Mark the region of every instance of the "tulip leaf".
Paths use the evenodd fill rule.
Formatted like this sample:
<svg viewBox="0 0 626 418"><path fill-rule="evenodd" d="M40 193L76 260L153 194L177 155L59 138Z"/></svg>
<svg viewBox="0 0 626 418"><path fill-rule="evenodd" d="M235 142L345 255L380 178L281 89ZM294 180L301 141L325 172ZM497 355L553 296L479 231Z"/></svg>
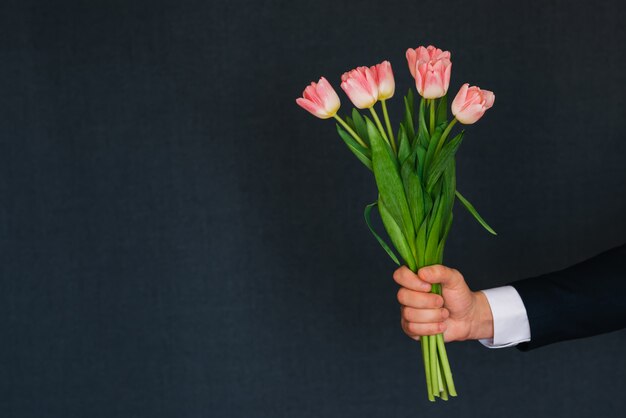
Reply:
<svg viewBox="0 0 626 418"><path fill-rule="evenodd" d="M426 99L422 98L420 102L419 114L418 121L418 141L423 147L428 148L429 143L430 141L430 137L426 122Z"/></svg>
<svg viewBox="0 0 626 418"><path fill-rule="evenodd" d="M355 131L363 140L369 146L369 139L367 133L367 129L366 122L355 107L352 112L352 119Z"/></svg>
<svg viewBox="0 0 626 418"><path fill-rule="evenodd" d="M399 145L398 150L398 157L401 165L407 158L411 152L411 148L404 126L401 124L398 136Z"/></svg>
<svg viewBox="0 0 626 418"><path fill-rule="evenodd" d="M432 206L432 211L430 215L428 227L429 235L434 222L435 222L438 210L439 210L439 206L441 205L442 195L441 193L434 193L435 198L434 202Z"/></svg>
<svg viewBox="0 0 626 418"><path fill-rule="evenodd" d="M439 101L436 112L436 124L438 125L444 122L447 122L448 119L447 114L447 94L437 100Z"/></svg>
<svg viewBox="0 0 626 418"><path fill-rule="evenodd" d="M414 239L414 229L399 170L399 165L396 157L385 141L381 136L375 125L368 119L366 119L371 143L372 157L372 166L376 182L380 195L379 201L383 201L391 216L399 226L411 243Z"/></svg>
<svg viewBox="0 0 626 418"><path fill-rule="evenodd" d="M427 264L439 263L438 255L438 251L442 226L442 219L444 216L444 212L443 208L446 206L444 200L443 194L439 194L436 199L431 218L429 221L429 228L427 240L425 260Z"/></svg>
<svg viewBox="0 0 626 418"><path fill-rule="evenodd" d="M445 212L451 214L454 203L455 198L456 186L455 163L455 159L451 158L448 162L448 166L444 170L442 178L442 192L445 196L446 205Z"/></svg>
<svg viewBox="0 0 626 418"><path fill-rule="evenodd" d="M455 154L463 139L464 132L461 132L451 140L445 144L436 158L428 168L428 173L426 177L426 189L428 193L430 193L449 163L449 160L454 158Z"/></svg>
<svg viewBox="0 0 626 418"><path fill-rule="evenodd" d="M420 226L417 232L416 241L416 249L418 264L421 267L426 265L425 259L426 251L426 243L427 233L428 217L426 217Z"/></svg>
<svg viewBox="0 0 626 418"><path fill-rule="evenodd" d="M416 262L411 249L403 232L396 222L386 206L380 195L379 194L378 206L380 215L386 230L390 238L396 249L411 270L415 272L416 270Z"/></svg>
<svg viewBox="0 0 626 418"><path fill-rule="evenodd" d="M396 256L389 246L375 231L371 223L371 210L373 207L378 205L378 202L374 202L369 204L365 207L364 214L365 220L368 227L370 231L384 250L397 265L401 264Z"/></svg>
<svg viewBox="0 0 626 418"><path fill-rule="evenodd" d="M422 178L423 180L424 171L423 166L424 168L425 162L426 150L423 146L419 145L418 144L416 153L417 155L418 174L421 180Z"/></svg>
<svg viewBox="0 0 626 418"><path fill-rule="evenodd" d="M372 170L371 152L369 149L365 148L354 140L350 134L344 130L341 126L337 124L337 131L341 138L358 159L367 167Z"/></svg>
<svg viewBox="0 0 626 418"><path fill-rule="evenodd" d="M414 103L413 94L410 88L408 92L404 99L405 111L404 118L403 122L408 135L410 139L413 139L415 135L414 118L413 120L414 110Z"/></svg>
<svg viewBox="0 0 626 418"><path fill-rule="evenodd" d="M424 202L422 186L415 169L416 154L414 154L406 159L402 165L401 174L410 211L413 223L413 225L421 225L425 215L424 210Z"/></svg>
<svg viewBox="0 0 626 418"><path fill-rule="evenodd" d="M451 213L450 213L446 223L442 237L440 242L439 243L437 251L437 259L443 261L444 247L450 230L452 225L453 218L453 214Z"/></svg>
<svg viewBox="0 0 626 418"><path fill-rule="evenodd" d="M448 122L443 123L445 124L437 125L433 133L429 143L427 149L424 165L425 169L431 166L433 158L434 158L436 149L439 141ZM425 172L428 173L428 171Z"/></svg>
<svg viewBox="0 0 626 418"><path fill-rule="evenodd" d="M459 200L463 205L473 216L487 231L494 235L498 235L487 223L480 215L474 207L466 198L462 196L460 192L457 189L456 195Z"/></svg>

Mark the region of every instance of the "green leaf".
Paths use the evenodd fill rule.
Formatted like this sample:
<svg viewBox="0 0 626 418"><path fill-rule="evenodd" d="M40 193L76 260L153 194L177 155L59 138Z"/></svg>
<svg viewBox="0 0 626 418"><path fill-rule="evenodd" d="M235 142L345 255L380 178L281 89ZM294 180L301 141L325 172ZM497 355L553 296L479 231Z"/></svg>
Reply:
<svg viewBox="0 0 626 418"><path fill-rule="evenodd" d="M414 153L412 156L406 159L402 165L401 174L405 190L405 192L411 215L414 226L421 224L425 215L424 210L424 202L422 186L415 169L415 164L416 156Z"/></svg>
<svg viewBox="0 0 626 418"><path fill-rule="evenodd" d="M369 129L370 124L376 133L378 134L380 138L384 138L383 137L377 126L371 119L366 116L362 116L366 124L368 131L367 135L370 136ZM395 162L399 171L399 164L398 160L394 151L391 147L390 143L383 139L383 143L385 147L390 155L391 159ZM371 149L371 142L370 147Z"/></svg>
<svg viewBox="0 0 626 418"><path fill-rule="evenodd" d="M463 139L464 132L463 131L443 146L440 152L432 162L428 168L428 173L426 177L426 189L429 193L437 182L449 163L450 160L454 158L455 154Z"/></svg>
<svg viewBox="0 0 626 418"><path fill-rule="evenodd" d="M427 149L424 166L426 169L432 165L433 158L435 157L435 152L439 141L448 122L444 122L446 123L436 126L435 130L433 133L429 143ZM425 172L428 173L428 171Z"/></svg>
<svg viewBox="0 0 626 418"><path fill-rule="evenodd" d="M457 189L456 195L462 204L487 231L494 235L498 235L487 223L480 215L471 203L465 198L461 194Z"/></svg>
<svg viewBox="0 0 626 418"><path fill-rule="evenodd" d="M396 157L378 131L375 125L368 119L366 119L372 148L372 165L381 200L385 203L386 207L393 218L411 243L414 239L414 229L399 170L399 165Z"/></svg>
<svg viewBox="0 0 626 418"><path fill-rule="evenodd" d="M408 137L407 137L404 126L401 124L399 132L397 137L398 137L399 146L398 151L398 158L401 165L404 162L410 154L411 150Z"/></svg>
<svg viewBox="0 0 626 418"><path fill-rule="evenodd" d="M426 215L430 214L431 210L433 207L433 201L431 196L427 193L423 193L424 199L424 212Z"/></svg>
<svg viewBox="0 0 626 418"><path fill-rule="evenodd" d="M426 99L422 98L420 102L419 114L418 123L418 141L424 148L428 148L429 143L430 141L430 137L426 122Z"/></svg>
<svg viewBox="0 0 626 418"><path fill-rule="evenodd" d="M421 180L422 178L423 180L424 172L424 167L426 158L426 150L423 146L419 145L418 146L416 152L417 156L418 174Z"/></svg>
<svg viewBox="0 0 626 418"><path fill-rule="evenodd" d="M433 264L442 262L437 258L438 252L438 248L440 240L440 235L443 228L442 219L444 216L444 212L445 202L443 202L443 194L439 194L436 199L432 216L429 222L429 228L426 249L426 253L425 260L427 264Z"/></svg>
<svg viewBox="0 0 626 418"><path fill-rule="evenodd" d="M442 178L442 193L444 194L446 203L445 212L451 215L452 210L455 198L456 187L455 164L455 159L449 159L448 165L445 169Z"/></svg>
<svg viewBox="0 0 626 418"><path fill-rule="evenodd" d="M428 215L422 223L418 230L416 238L416 249L418 264L419 267L425 266L426 247L426 243L428 224Z"/></svg>
<svg viewBox="0 0 626 418"><path fill-rule="evenodd" d="M434 202L432 206L432 211L430 214L428 227L429 233L429 237L430 235L430 231L432 228L433 224L436 219L437 213L438 213L441 202L441 193L434 193L435 198Z"/></svg>
<svg viewBox="0 0 626 418"><path fill-rule="evenodd" d="M376 239L381 246L395 263L400 266L400 263L398 259L386 242L376 233L372 226L370 217L371 209L379 203L374 201L373 203L369 204L365 207L364 214L365 220L367 225L369 229L372 234Z"/></svg>
<svg viewBox="0 0 626 418"><path fill-rule="evenodd" d="M412 91L410 88L408 92L404 98L405 112L403 121L404 125L407 130L407 135L412 139L415 135L415 130L413 118L414 112L414 101Z"/></svg>
<svg viewBox="0 0 626 418"><path fill-rule="evenodd" d="M385 204L380 195L379 194L378 206L380 215L386 230L394 246L408 266L412 271L416 271L416 263L411 248L408 243L404 234L385 205Z"/></svg>
<svg viewBox="0 0 626 418"><path fill-rule="evenodd" d="M347 132L337 123L337 131L341 138L358 159L367 167L372 170L371 152L369 149L365 148L355 141L351 135Z"/></svg>
<svg viewBox="0 0 626 418"><path fill-rule="evenodd" d="M369 145L369 139L367 133L367 129L366 122L356 108L353 108L352 115L352 119L356 133L360 136L367 145Z"/></svg>
<svg viewBox="0 0 626 418"><path fill-rule="evenodd" d="M447 221L446 224L442 238L439 243L437 251L437 259L443 261L444 247L450 230L452 225L453 218L453 214L451 213L450 213Z"/></svg>
<svg viewBox="0 0 626 418"><path fill-rule="evenodd" d="M448 119L447 114L447 94L437 100L439 101L436 112L436 124L438 125L444 122L447 122Z"/></svg>

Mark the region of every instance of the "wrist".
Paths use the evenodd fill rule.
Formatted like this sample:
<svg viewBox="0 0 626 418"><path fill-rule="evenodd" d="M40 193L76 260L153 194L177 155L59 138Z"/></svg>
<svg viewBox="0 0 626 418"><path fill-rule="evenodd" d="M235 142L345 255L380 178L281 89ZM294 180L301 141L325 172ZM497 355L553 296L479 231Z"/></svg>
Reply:
<svg viewBox="0 0 626 418"><path fill-rule="evenodd" d="M492 339L494 335L494 331L493 316L489 302L485 294L478 290L477 292L473 292L474 300L474 313L471 321L469 339L475 340L484 339Z"/></svg>

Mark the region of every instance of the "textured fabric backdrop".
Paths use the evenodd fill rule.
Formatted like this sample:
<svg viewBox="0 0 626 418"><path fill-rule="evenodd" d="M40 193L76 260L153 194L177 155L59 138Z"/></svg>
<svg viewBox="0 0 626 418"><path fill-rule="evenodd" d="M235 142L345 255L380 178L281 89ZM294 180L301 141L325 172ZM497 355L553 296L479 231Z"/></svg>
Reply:
<svg viewBox="0 0 626 418"><path fill-rule="evenodd" d="M447 403L427 403L419 346L400 331L392 264L366 229L362 208L376 197L372 178L335 135L333 122L316 120L294 104L306 84L324 74L336 87L344 70L389 59L396 70L397 95L389 104L396 123L402 95L411 84L404 57L405 48L432 43L453 52L452 93L466 80L496 92L495 107L477 124L469 128L458 158L459 187L500 234L492 238L458 206L445 260L463 272L473 289L489 287L564 267L626 241L625 99L626 95L626 6L623 2L381 1L113 1L6 1L0 5L0 417L437 417L618 416L626 405L623 394L626 371L625 332L555 345L527 353L512 349L489 351L473 341L448 345L460 397Z"/></svg>

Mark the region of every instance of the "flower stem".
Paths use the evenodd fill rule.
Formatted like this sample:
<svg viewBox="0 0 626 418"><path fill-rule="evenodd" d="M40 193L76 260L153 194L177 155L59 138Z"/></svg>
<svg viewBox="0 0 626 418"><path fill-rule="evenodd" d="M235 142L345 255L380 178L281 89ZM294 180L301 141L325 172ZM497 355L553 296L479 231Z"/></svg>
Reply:
<svg viewBox="0 0 626 418"><path fill-rule="evenodd" d="M432 136L434 132L435 126L435 103L436 99L430 99L430 135Z"/></svg>
<svg viewBox="0 0 626 418"><path fill-rule="evenodd" d="M440 138L434 153L435 158L436 157L443 146L443 145L453 126L456 124L457 120L456 118L453 118L444 131Z"/></svg>
<svg viewBox="0 0 626 418"><path fill-rule="evenodd" d="M449 396L457 396L457 394L454 383L447 355L443 338L443 334L437 334L436 337L436 341L439 352L440 359L448 390Z"/></svg>
<svg viewBox="0 0 626 418"><path fill-rule="evenodd" d="M369 109L381 134L385 140L385 141L391 145L380 120L373 106L369 108Z"/></svg>
<svg viewBox="0 0 626 418"><path fill-rule="evenodd" d="M355 131L339 116L336 113L333 117L348 131L359 144L366 148L368 148L368 147L365 143Z"/></svg>
<svg viewBox="0 0 626 418"><path fill-rule="evenodd" d="M430 368L432 387L434 396L439 397L440 395L441 389L439 385L440 380L438 358L437 360L437 355L436 338L433 336L429 336L429 350Z"/></svg>
<svg viewBox="0 0 626 418"><path fill-rule="evenodd" d="M392 148L397 154L397 150L393 133L390 121L390 118L389 118L385 100L381 100L384 118Z"/></svg>
<svg viewBox="0 0 626 418"><path fill-rule="evenodd" d="M430 336L420 336L421 348L423 357L426 382L428 397L429 401L434 402L435 400L433 395L433 391L432 387L430 370L429 341Z"/></svg>

